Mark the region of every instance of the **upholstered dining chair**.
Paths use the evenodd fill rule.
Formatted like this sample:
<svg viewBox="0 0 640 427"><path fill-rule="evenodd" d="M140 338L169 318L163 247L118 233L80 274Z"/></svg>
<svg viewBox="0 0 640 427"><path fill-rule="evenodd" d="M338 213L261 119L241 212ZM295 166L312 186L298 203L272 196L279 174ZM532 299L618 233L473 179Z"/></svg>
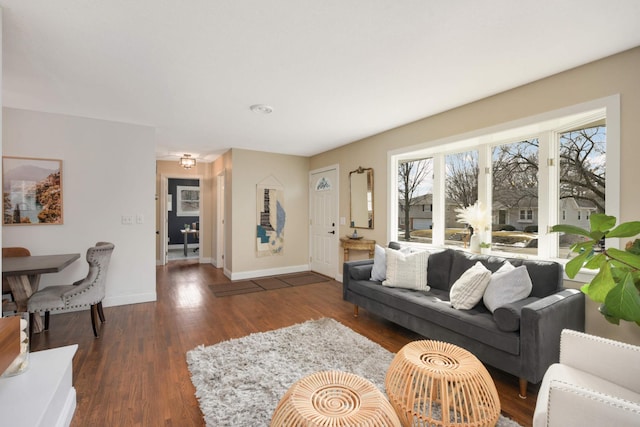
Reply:
<svg viewBox="0 0 640 427"><path fill-rule="evenodd" d="M44 330L48 330L50 311L58 312L85 307L89 307L94 336L99 337L96 325L96 310L102 324L105 320L102 305L102 301L105 295L106 280L109 263L114 247L113 243L99 242L87 250L86 259L89 265L89 270L86 277L70 285L59 285L46 287L34 293L29 299L27 306L31 320L30 325L33 325L33 312L45 312Z"/></svg>
<svg viewBox="0 0 640 427"><path fill-rule="evenodd" d="M3 298L3 312L12 311L16 311L17 309L16 305L13 301L13 296L12 291L6 279L3 277L2 284L2 293L3 297L6 295L11 295L11 301L5 302ZM21 247L2 247L2 258L14 257L31 256L30 252L27 248Z"/></svg>

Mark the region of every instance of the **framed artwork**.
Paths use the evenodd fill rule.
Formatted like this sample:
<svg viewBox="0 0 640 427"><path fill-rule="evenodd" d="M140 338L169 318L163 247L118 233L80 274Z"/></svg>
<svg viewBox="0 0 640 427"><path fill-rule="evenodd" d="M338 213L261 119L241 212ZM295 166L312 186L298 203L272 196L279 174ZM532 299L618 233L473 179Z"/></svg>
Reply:
<svg viewBox="0 0 640 427"><path fill-rule="evenodd" d="M270 176L258 184L256 188L257 202L257 218L256 253L258 257L283 254L285 240L284 235L286 218L286 214L284 206L284 188L275 177Z"/></svg>
<svg viewBox="0 0 640 427"><path fill-rule="evenodd" d="M176 186L177 196L176 198L177 202L176 216L199 216L200 212L200 187L196 186Z"/></svg>
<svg viewBox="0 0 640 427"><path fill-rule="evenodd" d="M3 225L24 225L63 224L62 160L15 157L3 156L2 173L3 201Z"/></svg>

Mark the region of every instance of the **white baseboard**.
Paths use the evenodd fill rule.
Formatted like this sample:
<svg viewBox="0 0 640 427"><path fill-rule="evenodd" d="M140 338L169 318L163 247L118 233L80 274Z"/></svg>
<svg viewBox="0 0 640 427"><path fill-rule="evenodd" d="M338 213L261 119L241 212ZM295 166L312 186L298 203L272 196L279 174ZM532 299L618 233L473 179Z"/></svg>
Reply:
<svg viewBox="0 0 640 427"><path fill-rule="evenodd" d="M270 276L293 273L309 271L311 269L307 263L306 265L302 265L276 268L241 272L230 272L231 276L227 275L226 269L224 274L232 280L243 280L250 279L258 277Z"/></svg>
<svg viewBox="0 0 640 427"><path fill-rule="evenodd" d="M128 295L122 295L109 297L105 297L103 301L103 306L107 307L149 302L154 302L157 300L157 296L156 292L151 292L147 293L144 293Z"/></svg>

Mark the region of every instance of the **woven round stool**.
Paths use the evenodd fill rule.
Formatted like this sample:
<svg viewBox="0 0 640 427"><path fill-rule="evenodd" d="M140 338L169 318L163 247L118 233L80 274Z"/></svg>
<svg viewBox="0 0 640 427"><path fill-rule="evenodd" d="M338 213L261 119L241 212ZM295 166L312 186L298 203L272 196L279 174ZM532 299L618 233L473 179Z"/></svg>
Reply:
<svg viewBox="0 0 640 427"><path fill-rule="evenodd" d="M400 427L400 422L394 410L383 394L369 381L354 374L337 371L321 371L303 378L290 387L277 406L272 417L270 426L274 427L291 426L345 427L374 426Z"/></svg>
<svg viewBox="0 0 640 427"><path fill-rule="evenodd" d="M495 384L483 364L473 355L467 351L452 344L436 341L424 340L412 342L406 345L397 353L388 370L385 381L386 392L403 426L474 426L494 426L500 416L500 403Z"/></svg>

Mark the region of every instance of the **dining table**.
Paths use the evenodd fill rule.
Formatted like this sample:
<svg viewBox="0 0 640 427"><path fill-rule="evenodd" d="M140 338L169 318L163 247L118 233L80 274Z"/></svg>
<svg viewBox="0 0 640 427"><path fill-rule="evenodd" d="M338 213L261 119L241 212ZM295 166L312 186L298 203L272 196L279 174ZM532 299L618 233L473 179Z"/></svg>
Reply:
<svg viewBox="0 0 640 427"><path fill-rule="evenodd" d="M42 274L59 272L81 257L79 253L69 253L67 254L39 255L32 256L8 257L2 258L2 275L10 286L17 312L26 312L29 297L38 290L39 286L40 278ZM32 329L33 332L42 332L42 321L39 313L34 313Z"/></svg>

